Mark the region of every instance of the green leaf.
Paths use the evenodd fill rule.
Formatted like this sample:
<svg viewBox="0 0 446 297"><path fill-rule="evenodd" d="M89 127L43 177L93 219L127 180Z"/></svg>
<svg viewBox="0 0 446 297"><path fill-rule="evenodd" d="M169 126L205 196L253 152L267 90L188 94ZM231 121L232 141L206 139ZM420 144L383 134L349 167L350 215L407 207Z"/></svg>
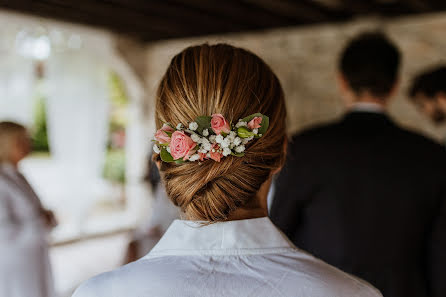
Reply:
<svg viewBox="0 0 446 297"><path fill-rule="evenodd" d="M255 117L262 117L262 121L260 125L261 126L258 130L258 134L262 134L262 135L266 133L268 129L269 125L269 117L264 115L260 113L256 113L242 119L242 121L247 122L247 123L253 119Z"/></svg>
<svg viewBox="0 0 446 297"><path fill-rule="evenodd" d="M175 160L175 163L178 164L182 164L186 162L181 158L182 159L179 159Z"/></svg>
<svg viewBox="0 0 446 297"><path fill-rule="evenodd" d="M237 135L241 138L248 138L255 135L249 128L242 126L237 129Z"/></svg>
<svg viewBox="0 0 446 297"><path fill-rule="evenodd" d="M174 160L170 153L167 151L165 147L162 147L160 153L161 160L165 162L173 162Z"/></svg>
<svg viewBox="0 0 446 297"><path fill-rule="evenodd" d="M211 121L212 117L208 116L200 116L196 118L195 121L198 125L197 131L201 136L204 129L208 129L210 134L212 132L211 125Z"/></svg>
<svg viewBox="0 0 446 297"><path fill-rule="evenodd" d="M242 153L237 153L231 152L231 155L234 156L238 157L242 157L246 154Z"/></svg>
<svg viewBox="0 0 446 297"><path fill-rule="evenodd" d="M258 129L258 134L262 134L262 136L266 133L269 127L269 117L262 115L262 121L260 125L262 126Z"/></svg>

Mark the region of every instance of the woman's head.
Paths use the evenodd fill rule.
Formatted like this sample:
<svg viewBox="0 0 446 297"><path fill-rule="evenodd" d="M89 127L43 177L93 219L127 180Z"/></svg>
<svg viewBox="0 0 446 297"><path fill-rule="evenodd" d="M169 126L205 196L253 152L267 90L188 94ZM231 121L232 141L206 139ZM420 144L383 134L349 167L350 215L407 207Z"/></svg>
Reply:
<svg viewBox="0 0 446 297"><path fill-rule="evenodd" d="M162 162L160 169L169 198L183 210L190 219L211 221L210 222L226 220L233 211L241 207L255 207L257 193L263 183L268 180L272 172L280 168L285 160L285 154L283 146L286 136L286 112L283 91L279 81L270 68L258 57L249 51L224 44L210 45L205 44L187 48L173 58L158 88L156 104L156 123L158 130L165 123L186 125L199 116L209 116L213 114L221 114L230 121L235 122L251 114L260 113L269 117L270 123L267 133L260 138L249 143L243 157L226 156L219 162L208 160L201 162L187 162L180 164Z"/></svg>
<svg viewBox="0 0 446 297"><path fill-rule="evenodd" d="M16 164L27 155L30 151L30 145L27 132L25 127L19 124L11 122L0 122L0 163L6 162Z"/></svg>

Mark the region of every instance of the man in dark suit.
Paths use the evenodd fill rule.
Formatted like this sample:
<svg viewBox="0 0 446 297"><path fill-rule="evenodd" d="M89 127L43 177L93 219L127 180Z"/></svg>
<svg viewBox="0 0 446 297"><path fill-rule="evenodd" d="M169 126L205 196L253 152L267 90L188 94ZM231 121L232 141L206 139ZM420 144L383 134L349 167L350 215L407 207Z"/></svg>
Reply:
<svg viewBox="0 0 446 297"><path fill-rule="evenodd" d="M382 33L363 33L351 41L342 53L339 66L339 83L348 111L341 121L308 130L293 137L289 145L288 161L277 180L276 189L270 215L273 222L286 233L295 244L327 262L347 272L365 279L382 291L384 297L446 297L446 152L442 146L422 136L398 127L386 113L387 104L396 91L400 58L399 50Z"/></svg>

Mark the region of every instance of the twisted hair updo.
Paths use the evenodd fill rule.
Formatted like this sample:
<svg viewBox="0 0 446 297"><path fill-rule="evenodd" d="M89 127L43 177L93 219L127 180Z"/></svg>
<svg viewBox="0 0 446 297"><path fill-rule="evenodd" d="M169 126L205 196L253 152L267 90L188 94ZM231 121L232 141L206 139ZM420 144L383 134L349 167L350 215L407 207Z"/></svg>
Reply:
<svg viewBox="0 0 446 297"><path fill-rule="evenodd" d="M225 156L219 163L209 159L203 162L187 162L180 164L162 162L160 170L169 198L186 213L190 219L213 222L226 220L231 212L252 202L261 186L270 176L272 171L282 166L285 160L283 145L286 135L286 111L283 91L278 79L266 63L250 51L224 44L211 45L204 44L187 48L174 57L161 81L157 92L156 105L156 125L158 130L164 123L172 123L175 127L179 122L186 126L198 116L208 116L219 112L229 121L236 122L241 118L258 112L268 116L271 121L267 133L260 138L251 142L247 146L244 157Z"/></svg>

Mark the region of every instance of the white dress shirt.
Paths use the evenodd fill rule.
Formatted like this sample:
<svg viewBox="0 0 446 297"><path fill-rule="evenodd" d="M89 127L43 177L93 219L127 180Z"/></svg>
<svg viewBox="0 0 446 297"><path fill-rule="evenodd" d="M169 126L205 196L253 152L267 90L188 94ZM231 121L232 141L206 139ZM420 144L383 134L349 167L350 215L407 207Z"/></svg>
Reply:
<svg viewBox="0 0 446 297"><path fill-rule="evenodd" d="M51 272L48 253L47 230L41 216L42 206L39 199L26 180L16 168L10 164L0 162L0 297L49 297L54 295Z"/></svg>
<svg viewBox="0 0 446 297"><path fill-rule="evenodd" d="M149 254L139 260L114 271L102 274L87 281L78 288L72 297L226 297L342 297L377 297L381 295L377 290L368 284L333 267L296 248L273 224L268 217L225 222L202 226L197 222L175 220L164 236Z"/></svg>

